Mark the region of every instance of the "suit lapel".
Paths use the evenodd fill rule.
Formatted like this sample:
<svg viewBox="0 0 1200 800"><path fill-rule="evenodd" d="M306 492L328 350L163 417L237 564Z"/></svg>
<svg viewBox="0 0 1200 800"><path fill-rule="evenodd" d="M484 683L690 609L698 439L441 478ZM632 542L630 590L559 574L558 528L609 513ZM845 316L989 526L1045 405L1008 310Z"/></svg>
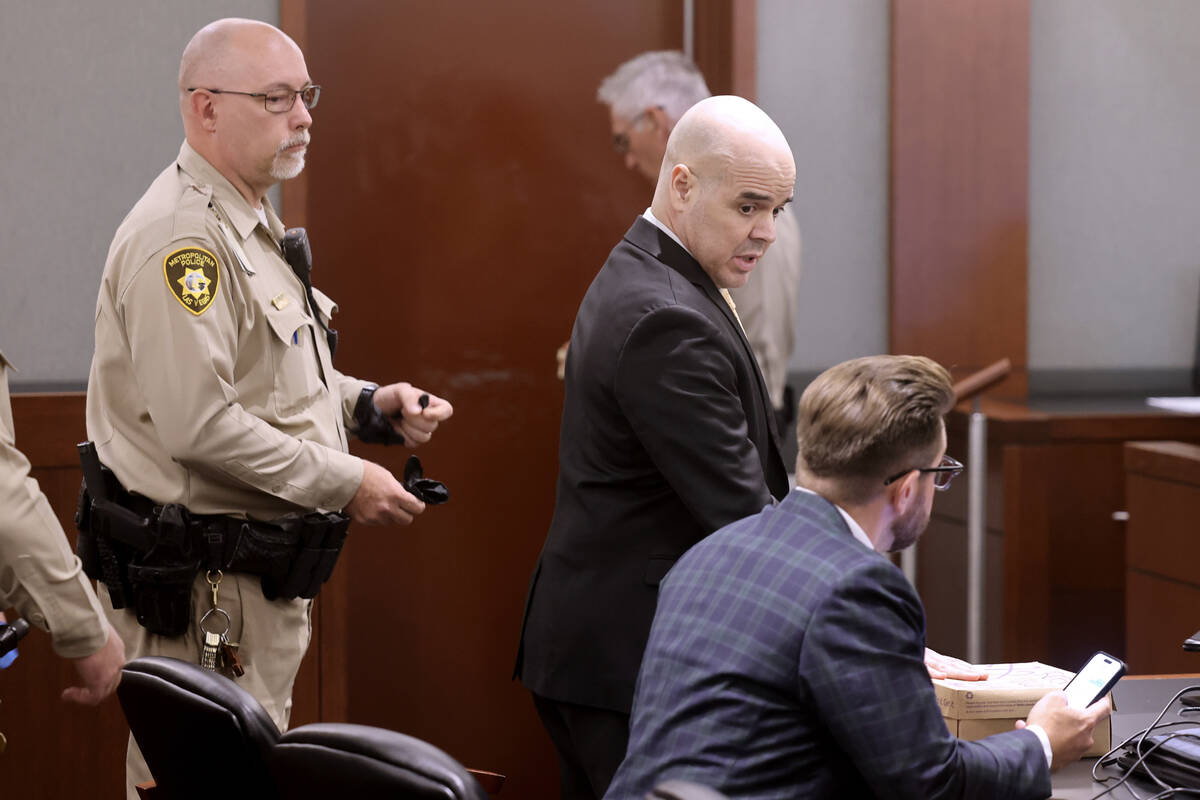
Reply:
<svg viewBox="0 0 1200 800"><path fill-rule="evenodd" d="M624 238L636 247L648 253L662 263L674 270L702 290L727 320L741 342L745 356L753 366L759 388L760 403L763 408L772 442L779 451L778 436L773 409L768 401L769 395L762 372L741 324L713 281L691 254L660 229L640 214Z"/></svg>

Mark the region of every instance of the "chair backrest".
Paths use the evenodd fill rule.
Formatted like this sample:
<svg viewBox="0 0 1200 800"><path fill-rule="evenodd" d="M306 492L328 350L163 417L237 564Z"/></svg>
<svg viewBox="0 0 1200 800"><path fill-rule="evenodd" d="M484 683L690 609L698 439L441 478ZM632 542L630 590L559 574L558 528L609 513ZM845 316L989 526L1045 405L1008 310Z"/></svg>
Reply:
<svg viewBox="0 0 1200 800"><path fill-rule="evenodd" d="M283 799L351 797L360 800L379 798L414 800L487 800L482 786L455 759L429 743L394 731L360 725L336 723L315 723L291 730L282 736L270 753L270 768Z"/></svg>
<svg viewBox="0 0 1200 800"><path fill-rule="evenodd" d="M193 798L277 798L267 763L268 753L279 738L278 729L259 703L246 691L225 677L180 660L160 657L141 657L126 663L117 693L133 735L153 775L160 793L173 800L189 800Z"/></svg>

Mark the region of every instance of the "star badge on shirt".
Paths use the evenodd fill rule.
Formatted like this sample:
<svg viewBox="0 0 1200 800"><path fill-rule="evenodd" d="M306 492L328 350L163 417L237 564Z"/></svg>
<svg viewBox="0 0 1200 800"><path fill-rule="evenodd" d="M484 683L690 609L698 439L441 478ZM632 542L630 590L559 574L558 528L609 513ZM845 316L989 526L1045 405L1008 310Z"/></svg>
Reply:
<svg viewBox="0 0 1200 800"><path fill-rule="evenodd" d="M212 252L198 247L187 247L172 252L164 258L164 275L168 288L182 306L194 315L199 316L207 310L216 296L220 278L218 260Z"/></svg>

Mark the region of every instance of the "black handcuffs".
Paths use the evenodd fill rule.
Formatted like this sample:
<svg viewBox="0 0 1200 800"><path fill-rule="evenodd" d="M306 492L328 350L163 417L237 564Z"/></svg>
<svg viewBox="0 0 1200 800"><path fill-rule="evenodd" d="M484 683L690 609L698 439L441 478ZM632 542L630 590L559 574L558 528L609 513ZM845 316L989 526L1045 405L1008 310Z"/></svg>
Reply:
<svg viewBox="0 0 1200 800"><path fill-rule="evenodd" d="M362 442L389 445L400 445L405 443L405 438L392 427L391 420L373 403L373 395L379 386L369 383L361 392L354 409L353 418L357 427L356 435ZM421 462L415 454L407 459L402 482L406 490L427 504L434 505L443 504L449 500L449 490L442 482L424 477ZM421 395L422 409L428 405L428 395Z"/></svg>

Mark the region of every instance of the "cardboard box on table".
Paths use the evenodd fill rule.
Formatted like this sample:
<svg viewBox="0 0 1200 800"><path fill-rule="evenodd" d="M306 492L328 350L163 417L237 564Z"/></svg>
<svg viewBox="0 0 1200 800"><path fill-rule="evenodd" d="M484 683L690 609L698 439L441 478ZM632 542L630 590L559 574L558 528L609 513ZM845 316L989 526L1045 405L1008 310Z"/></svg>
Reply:
<svg viewBox="0 0 1200 800"><path fill-rule="evenodd" d="M1025 718L1034 704L1050 691L1064 688L1075 673L1037 662L977 665L989 674L987 681L966 681L947 679L933 679L936 698L943 717L951 733L964 740L974 740L1014 729L1015 721ZM1111 721L1107 719L1096 726L1093 746L1086 756L1100 756L1111 748Z"/></svg>

